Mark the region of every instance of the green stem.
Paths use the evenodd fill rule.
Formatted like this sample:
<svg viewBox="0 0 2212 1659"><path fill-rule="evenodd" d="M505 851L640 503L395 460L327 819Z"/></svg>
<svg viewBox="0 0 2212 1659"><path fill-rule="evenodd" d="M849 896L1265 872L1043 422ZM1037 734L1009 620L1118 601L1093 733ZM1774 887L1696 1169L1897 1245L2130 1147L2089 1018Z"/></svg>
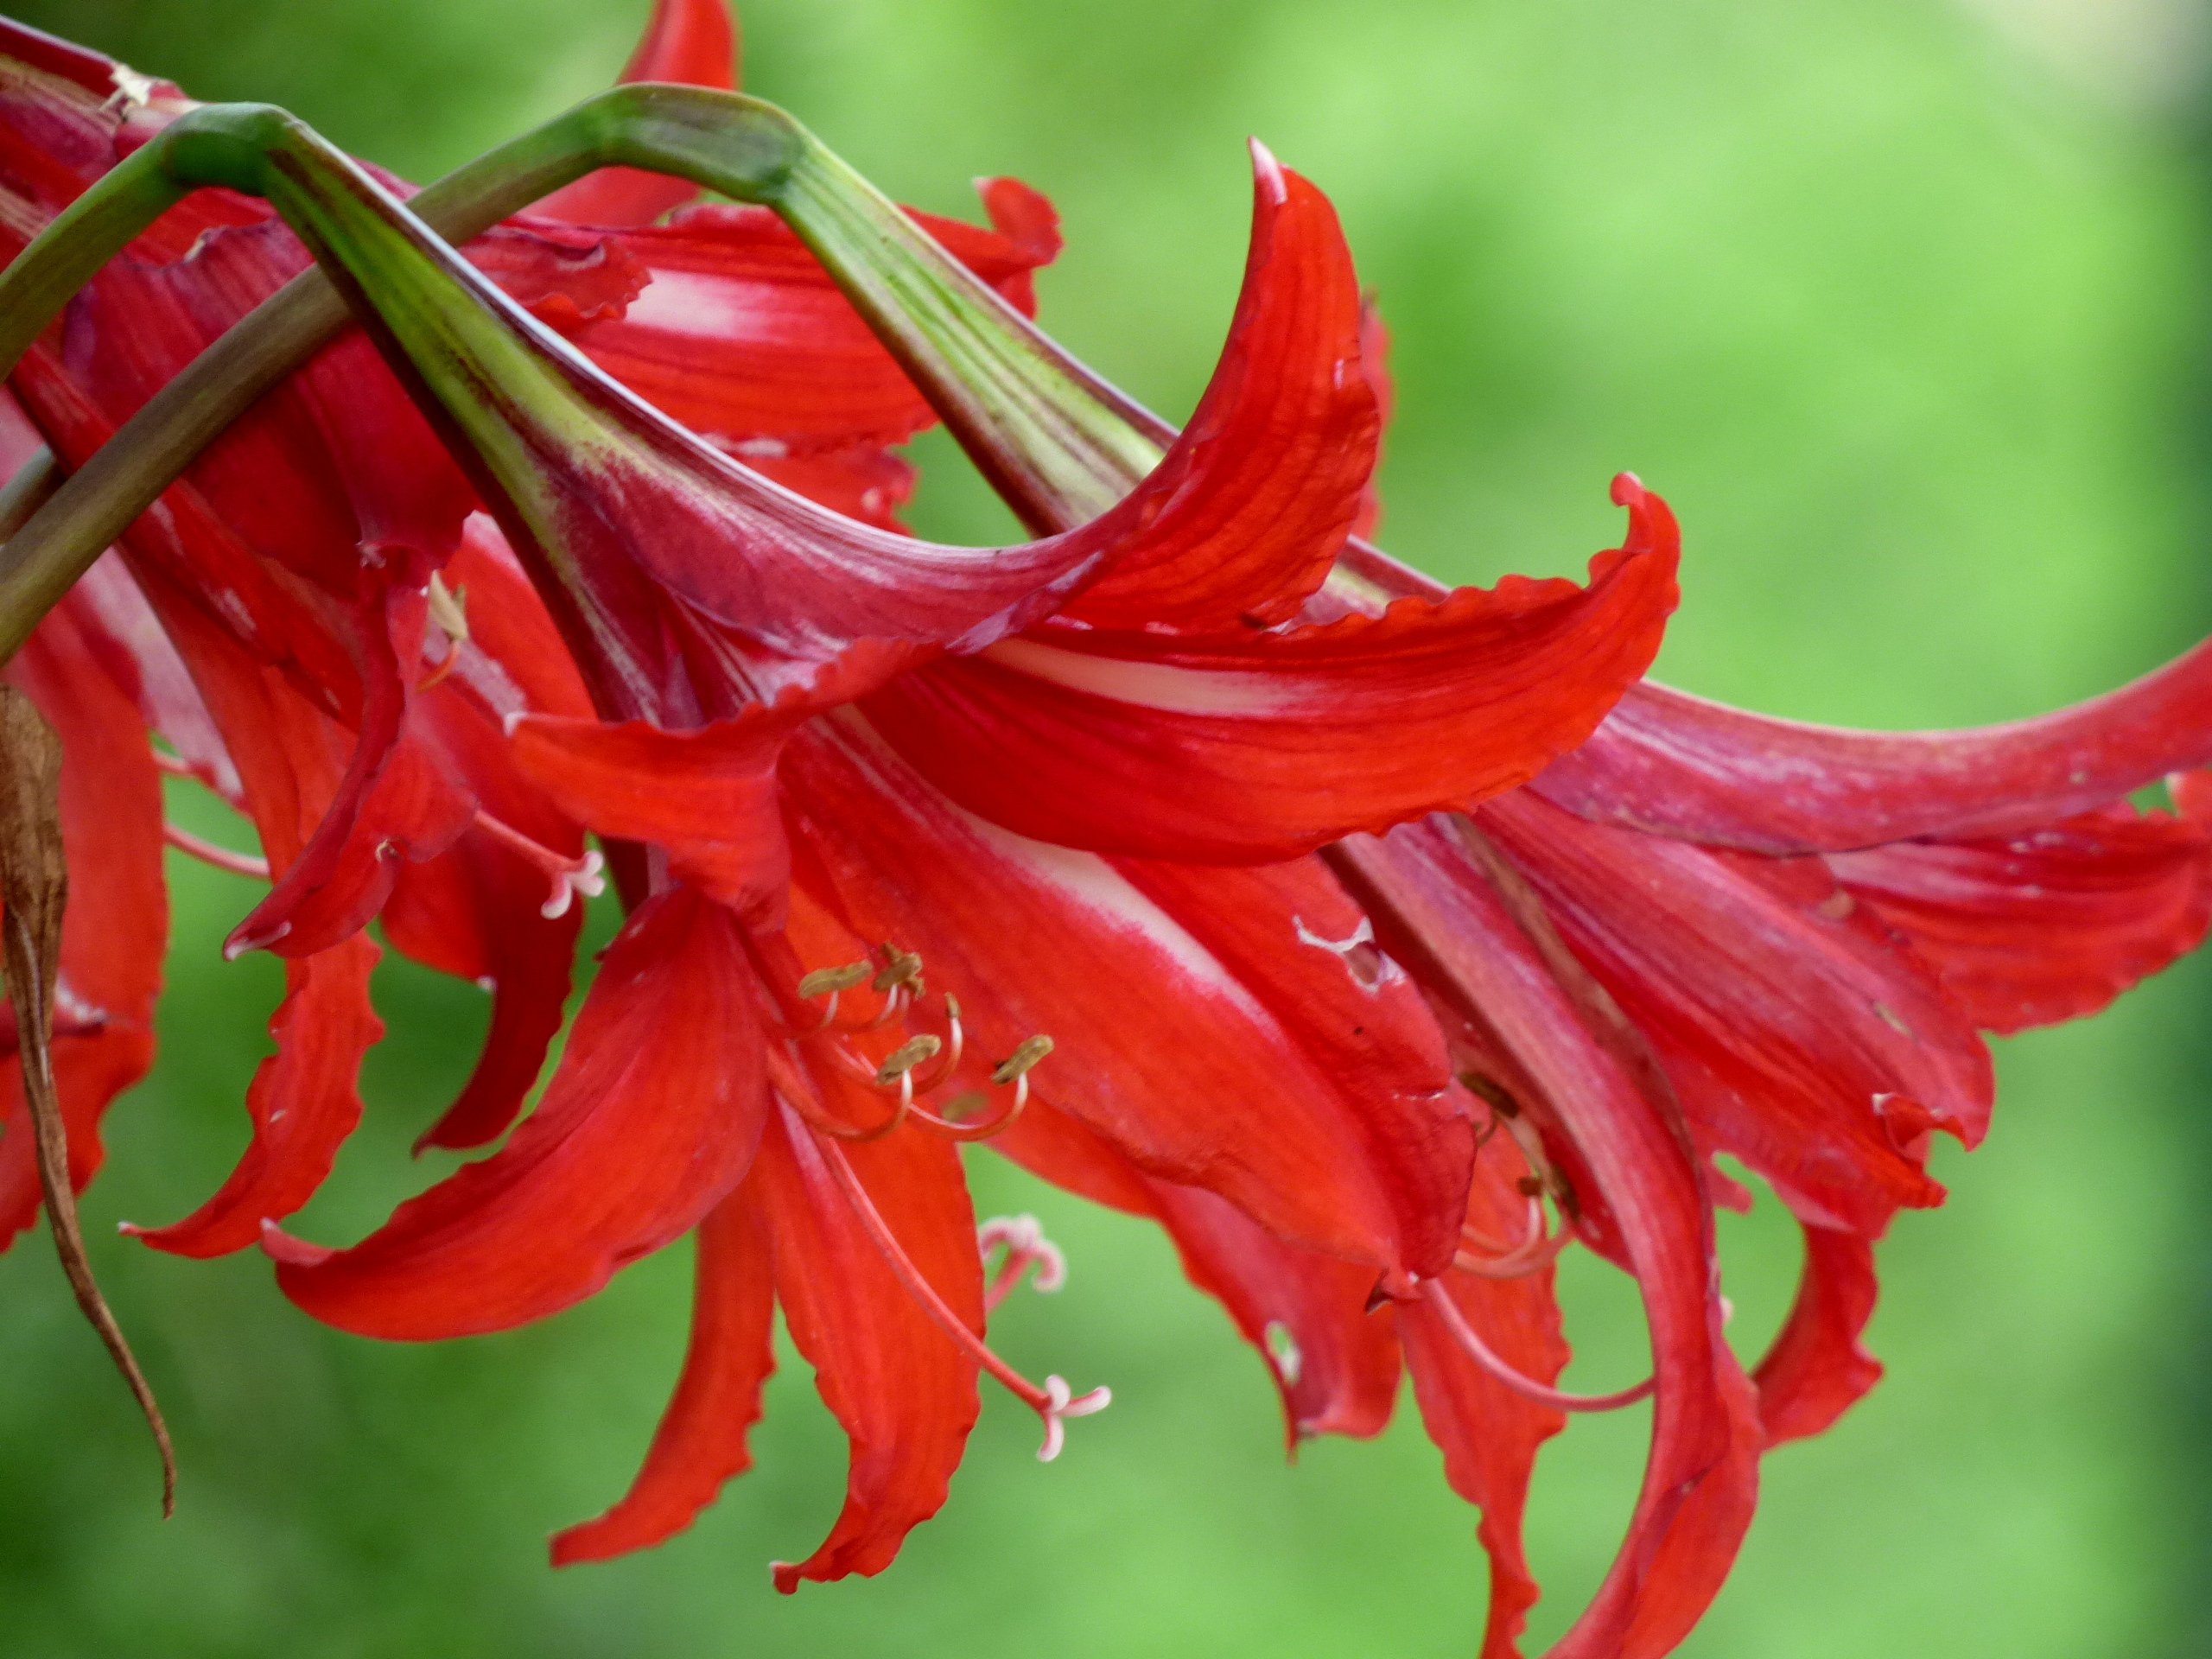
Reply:
<svg viewBox="0 0 2212 1659"><path fill-rule="evenodd" d="M1162 423L1050 346L1036 329L780 109L738 94L652 84L615 88L464 166L413 197L407 213L450 243L465 242L565 184L602 166L624 165L678 175L728 196L774 207L813 249L981 467L1033 528L1045 531L1104 509L1145 475L1173 435ZM0 550L0 662L10 657L45 612L216 435L345 326L348 304L320 267L296 276L174 377ZM202 182L265 193L270 154L308 130L270 106L226 105L193 111L100 180L0 276L0 363L10 368L79 285L170 204Z"/></svg>

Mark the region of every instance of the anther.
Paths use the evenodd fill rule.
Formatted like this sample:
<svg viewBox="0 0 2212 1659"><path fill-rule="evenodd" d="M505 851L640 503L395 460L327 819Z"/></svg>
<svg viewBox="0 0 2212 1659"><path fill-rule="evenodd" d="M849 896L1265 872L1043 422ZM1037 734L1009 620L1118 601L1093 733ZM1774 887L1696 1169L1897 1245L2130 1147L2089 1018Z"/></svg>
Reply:
<svg viewBox="0 0 2212 1659"><path fill-rule="evenodd" d="M878 1086L888 1086L906 1078L915 1066L936 1055L943 1046L938 1036L925 1033L912 1037L883 1059L874 1076Z"/></svg>
<svg viewBox="0 0 2212 1659"><path fill-rule="evenodd" d="M1054 1045L1050 1036L1039 1033L1025 1039L1009 1056L996 1065L991 1074L990 1080L994 1084L1004 1085L1016 1082L1052 1052Z"/></svg>
<svg viewBox="0 0 2212 1659"><path fill-rule="evenodd" d="M588 849L579 858L571 858L558 853L480 809L474 817L474 824L543 871L550 882L551 893L541 909L541 915L550 920L565 914L579 892L588 898L599 896L605 889L603 855L596 849Z"/></svg>
<svg viewBox="0 0 2212 1659"><path fill-rule="evenodd" d="M416 684L417 691L427 691L443 681L457 665L462 648L470 637L465 607L467 594L466 587L448 591L440 575L433 573L429 581L427 600L429 618L448 636L448 646L443 659Z"/></svg>
<svg viewBox="0 0 2212 1659"><path fill-rule="evenodd" d="M235 852L198 836L165 820L162 826L163 839L168 844L216 868L249 878L266 881L271 879L270 868L266 858Z"/></svg>
<svg viewBox="0 0 2212 1659"><path fill-rule="evenodd" d="M834 994L856 986L869 978L873 970L869 962L862 960L837 966L815 969L805 975L798 982L798 994L802 1000L810 1000L826 994Z"/></svg>
<svg viewBox="0 0 2212 1659"><path fill-rule="evenodd" d="M1064 1377L1050 1374L1042 1389L1013 1370L946 1304L905 1252L834 1140L816 1142L823 1160L887 1266L924 1312L976 1363L1039 1414L1046 1427L1038 1460L1050 1462L1058 1455L1064 1442L1064 1419L1094 1414L1111 1403L1111 1390L1103 1386L1074 1396Z"/></svg>
<svg viewBox="0 0 2212 1659"><path fill-rule="evenodd" d="M1422 1288L1456 1341L1478 1366L1512 1392L1536 1404L1563 1411L1598 1412L1622 1408L1651 1395L1656 1385L1656 1376L1624 1390L1600 1395L1587 1395L1566 1393L1529 1378L1491 1351L1473 1329L1440 1281L1431 1280Z"/></svg>
<svg viewBox="0 0 2212 1659"><path fill-rule="evenodd" d="M880 993L905 989L918 996L922 989L923 961L918 954L904 950L893 943L886 941L881 948L884 960L872 980L872 988Z"/></svg>

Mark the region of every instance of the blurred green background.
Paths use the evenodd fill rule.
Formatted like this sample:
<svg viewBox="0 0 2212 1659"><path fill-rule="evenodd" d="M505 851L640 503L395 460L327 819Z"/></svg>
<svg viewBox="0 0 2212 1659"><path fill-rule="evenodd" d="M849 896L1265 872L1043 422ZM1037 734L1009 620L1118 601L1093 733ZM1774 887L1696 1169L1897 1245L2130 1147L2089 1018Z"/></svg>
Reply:
<svg viewBox="0 0 2212 1659"><path fill-rule="evenodd" d="M1387 545L1452 578L1567 570L1618 536L1605 480L1625 466L1669 496L1687 526L1686 598L1661 666L1675 683L1796 716L1892 726L1964 723L2020 715L2133 676L2212 626L2204 545L2208 164L2200 80L2207 17L2185 0L1127 0L1109 8L963 0L758 0L745 14L748 87L790 105L880 183L925 207L965 213L971 175L1016 172L1059 202L1071 247L1039 284L1047 326L1164 413L1187 411L1210 367L1243 260L1249 132L1330 190L1394 332L1400 400L1384 479ZM765 1563L810 1549L840 1501L843 1450L796 1360L777 1376L751 1473L695 1529L648 1556L552 1574L541 1537L620 1493L649 1433L681 1351L688 1253L668 1251L584 1307L529 1332L435 1348L380 1346L317 1328L282 1303L258 1258L187 1264L114 1240L116 1219L169 1220L213 1189L245 1139L239 1091L263 1049L271 963L219 964L217 941L251 899L245 883L178 864L175 957L157 1077L114 1110L110 1166L85 1206L105 1282L167 1403L185 1466L179 1517L157 1523L151 1453L41 1240L0 1263L0 1651L11 1656L350 1656L1448 1655L1471 1652L1485 1582L1471 1528L1411 1421L1376 1445L1316 1444L1287 1471L1265 1375L1150 1235L976 1160L981 1208L1038 1211L1073 1258L1067 1292L1008 1305L1004 1344L1018 1363L1115 1386L1117 1403L1040 1468L1027 1414L993 1397L950 1504L882 1578L772 1596ZM1732 1584L1686 1651L1700 1655L2180 1656L2212 1651L2204 1360L2212 1345L2206 963L2192 962L2087 1025L2003 1043L1998 1128L1974 1158L1938 1153L1951 1204L1897 1227L1872 1340L1891 1378L1834 1433L1770 1459L1761 1513ZM645 0L17 0L16 13L214 97L282 101L358 152L425 178L603 84L624 60ZM458 1079L483 1013L472 992L388 965L367 1123L301 1230L343 1240L422 1179L404 1149ZM1643 1418L1579 1422L1540 1462L1529 1530L1554 1635L1605 1568L1640 1466ZM1755 1353L1787 1304L1796 1247L1767 1203L1723 1227L1738 1336ZM1566 1284L1581 1382L1625 1382L1641 1361L1633 1300L1584 1262ZM925 528L981 541L1006 525L944 442L924 441Z"/></svg>

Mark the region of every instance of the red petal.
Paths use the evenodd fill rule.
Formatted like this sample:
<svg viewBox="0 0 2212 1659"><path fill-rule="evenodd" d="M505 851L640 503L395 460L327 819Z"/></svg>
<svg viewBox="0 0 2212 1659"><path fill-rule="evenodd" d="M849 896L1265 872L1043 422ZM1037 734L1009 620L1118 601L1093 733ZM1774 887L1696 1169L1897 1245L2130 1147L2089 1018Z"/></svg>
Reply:
<svg viewBox="0 0 2212 1659"><path fill-rule="evenodd" d="M1403 1063L1407 988L1385 985L1372 998L1335 951L1301 944L1290 907L1270 908L1274 952L1266 971L1244 974L1263 923L1239 917L1246 903L1280 904L1262 876L1193 872L1172 914L1132 877L1095 856L1024 841L960 813L853 721L811 721L787 750L783 778L804 839L824 863L855 931L920 952L933 985L958 995L974 1051L1002 1055L1039 1030L1054 1037L1056 1052L1032 1082L1151 1175L1213 1190L1289 1241L1399 1273L1428 1257L1435 1170L1408 1170L1414 1149L1464 1159L1471 1132L1420 1096L1434 1076ZM1319 1007L1371 1008L1378 1036L1364 1094L1341 1086L1291 1020ZM1342 912L1316 916L1317 931L1351 930L1343 896L1307 887ZM1197 909L1205 879L1218 876L1220 903ZM1318 988L1327 975L1347 982L1332 1003Z"/></svg>
<svg viewBox="0 0 2212 1659"><path fill-rule="evenodd" d="M1558 943L1528 932L1549 928L1524 891L1505 896L1474 869L1465 846L1432 824L1347 843L1332 858L1368 903L1384 945L1480 1043L1517 1099L1573 1142L1621 1229L1624 1249L1643 1298L1657 1380L1651 1454L1628 1535L1602 1586L1555 1652L1587 1659L1621 1653L1640 1619L1675 1618L1696 1594L1711 1595L1750 1515L1742 1490L1743 1440L1735 1394L1749 1395L1720 1336L1710 1217L1685 1140L1586 1020L1596 1016L1584 995L1556 977L1571 967Z"/></svg>
<svg viewBox="0 0 2212 1659"><path fill-rule="evenodd" d="M864 446L778 457L734 447L746 463L776 482L836 512L880 529L903 532L906 528L894 516L912 496L917 474L912 464L881 448Z"/></svg>
<svg viewBox="0 0 2212 1659"><path fill-rule="evenodd" d="M594 1292L620 1267L690 1230L743 1173L759 1135L765 1101L757 997L734 921L721 907L680 887L656 896L636 912L608 951L543 1102L500 1151L401 1205L384 1227L357 1246L304 1259L287 1241L275 1241L280 1287L314 1317L364 1335L429 1340L510 1327L558 1310Z"/></svg>
<svg viewBox="0 0 2212 1659"><path fill-rule="evenodd" d="M305 1205L327 1178L339 1147L358 1122L361 1110L356 1080L363 1053L385 1033L369 1003L370 976L380 952L359 935L317 956L285 960L286 994L268 1028L277 1052L260 1063L247 1094L246 1105L254 1139L234 1171L208 1202L179 1222L140 1233L146 1244L180 1255L203 1257L229 1253L260 1242L264 1222L289 1215Z"/></svg>
<svg viewBox="0 0 2212 1659"><path fill-rule="evenodd" d="M286 995L270 1027L278 1051L259 1066L247 1096L254 1138L239 1166L215 1196L191 1217L146 1236L156 1247L190 1255L219 1255L256 1241L264 1218L286 1216L304 1204L327 1173L337 1148L357 1122L360 1110L355 1080L362 1054L384 1030L369 1007L368 982L378 950L358 934L329 951L286 963ZM291 866L337 786L343 755L334 724L302 701L280 675L255 664L228 634L157 581L146 589L224 738L264 851L279 870Z"/></svg>
<svg viewBox="0 0 2212 1659"><path fill-rule="evenodd" d="M444 572L454 596L466 599L472 647L462 651L455 675L496 717L531 711L584 719L594 714L589 696L556 624L493 519L480 512L466 522L461 545Z"/></svg>
<svg viewBox="0 0 2212 1659"><path fill-rule="evenodd" d="M1387 429L1395 401L1395 387L1387 365L1390 336L1370 293L1362 302L1360 335L1360 367L1376 399L1380 424ZM1372 479L1364 491L1351 534L1357 537L1370 537L1377 531L1383 511L1378 493Z"/></svg>
<svg viewBox="0 0 2212 1659"><path fill-rule="evenodd" d="M1871 1243L1856 1235L1805 1224L1806 1257L1797 1295L1788 1319L1754 1374L1765 1442L1769 1446L1822 1433L1879 1380L1884 1367L1859 1345L1859 1338L1873 1311L1878 1290Z"/></svg>
<svg viewBox="0 0 2212 1659"><path fill-rule="evenodd" d="M1414 985L1373 945L1371 925L1319 860L1240 871L1117 860L1112 868L1191 936L1281 1027L1344 1100L1354 1103L1367 1166L1391 1196L1407 1266L1425 1277L1444 1269L1456 1249L1473 1154L1472 1129L1464 1104L1447 1091L1452 1077L1441 1036Z"/></svg>
<svg viewBox="0 0 2212 1659"><path fill-rule="evenodd" d="M691 1332L679 1382L636 1479L624 1497L600 1518L565 1529L550 1540L551 1561L556 1567L607 1559L658 1544L690 1524L716 1497L724 1483L751 1466L747 1433L761 1414L761 1387L774 1367L772 1327L774 1283L771 1241L760 1226L759 1197L747 1182L710 1211L699 1228Z"/></svg>
<svg viewBox="0 0 2212 1659"><path fill-rule="evenodd" d="M464 256L539 321L569 335L589 322L620 319L652 280L652 275L617 235L587 230L575 230L537 218L499 225L464 245Z"/></svg>
<svg viewBox="0 0 2212 1659"><path fill-rule="evenodd" d="M1440 601L1401 599L1379 618L1356 616L1281 632L1211 640L1041 627L976 659L934 663L868 700L871 719L938 785L970 810L1037 839L1147 857L1218 863L1290 858L1358 830L1381 830L1424 811L1513 788L1583 737L1649 663L1675 598L1676 532L1662 502L1624 484L1633 518L1627 547L1593 562L1592 585L1511 578L1491 592L1465 588Z"/></svg>
<svg viewBox="0 0 2212 1659"><path fill-rule="evenodd" d="M619 319L596 322L575 334L575 342L600 365L682 424L734 446L747 461L903 441L936 420L927 404L799 238L767 208L716 206L689 210L669 226L631 232L619 239L624 256L647 267L652 281ZM1058 241L1038 234L1051 206L1010 180L986 188L986 207L1016 215L1011 234L914 212L910 216L957 258L1023 311L1031 311L1030 272L1051 259Z"/></svg>
<svg viewBox="0 0 2212 1659"><path fill-rule="evenodd" d="M515 762L565 811L605 836L654 842L669 850L673 872L739 910L779 893L788 877L789 856L783 833L775 768L791 722L773 715L755 715L677 733L635 721L617 726L536 715L516 721L511 737Z"/></svg>
<svg viewBox="0 0 2212 1659"><path fill-rule="evenodd" d="M1395 1337L1389 1313L1368 1310L1376 1284L1373 1268L1314 1255L1284 1244L1224 1200L1202 1189L1153 1182L1154 1202L1192 1283L1223 1303L1242 1333L1266 1359L1283 1401L1288 1445L1324 1433L1369 1438L1386 1428L1395 1401L1401 1368Z"/></svg>
<svg viewBox="0 0 2212 1659"><path fill-rule="evenodd" d="M353 934L382 906L402 862L437 855L462 832L476 810L476 798L421 747L403 742L410 696L406 668L420 653L425 601L417 594L387 595L388 615L359 632L366 692L353 752L312 836L296 857L274 864L279 877L269 895L234 929L225 944L226 956L265 947L287 956L312 955Z"/></svg>
<svg viewBox="0 0 2212 1659"><path fill-rule="evenodd" d="M737 86L737 31L725 0L657 0L652 16L618 83L671 82L732 90ZM629 168L602 168L559 191L538 205L537 212L579 222L612 226L643 225L697 195L697 187L683 180Z"/></svg>
<svg viewBox="0 0 2212 1659"><path fill-rule="evenodd" d="M2123 804L2030 832L2009 836L1907 842L1828 856L1827 863L1846 890L1909 939L1916 953L1933 964L1945 997L1974 1024L2002 1033L2085 1015L2202 943L2212 911L2212 839L2202 827L2159 814L2145 815Z"/></svg>
<svg viewBox="0 0 2212 1659"><path fill-rule="evenodd" d="M1858 731L1770 719L1649 683L1635 688L1588 745L1555 765L1535 786L1540 793L1583 817L1768 853L1841 850L1923 836L2002 837L2029 831L2116 799L2172 772L2212 762L2212 641L2120 690L2028 721L1953 732L1888 733Z"/></svg>
<svg viewBox="0 0 2212 1659"><path fill-rule="evenodd" d="M1817 862L1723 855L1665 837L1589 823L1524 792L1484 805L1476 815L1535 887L1569 944L1655 1047L1700 1135L1791 1190L1833 1223L1877 1232L1897 1205L1939 1203L1942 1190L1923 1174L1919 1135L1938 1126L1973 1146L1986 1128L1993 1087L1986 1052L1918 961L1859 919Z"/></svg>
<svg viewBox="0 0 2212 1659"><path fill-rule="evenodd" d="M54 75L64 77L104 100L112 99L118 86L114 75L118 65L100 54L9 19L0 18L0 54Z"/></svg>
<svg viewBox="0 0 2212 1659"><path fill-rule="evenodd" d="M260 556L298 574L341 601L380 611L380 593L412 561L431 569L451 553L474 498L460 471L424 418L364 337L345 335L264 397L195 459L186 475L232 532ZM232 323L308 263L305 251L280 222L214 231L186 258L162 265L113 262L73 301L65 326L62 365L110 424L119 424Z"/></svg>
<svg viewBox="0 0 2212 1659"><path fill-rule="evenodd" d="M485 1144L502 1132L519 1111L563 1020L584 907L572 901L553 918L543 914L551 890L548 872L485 829L474 828L434 861L404 865L380 918L392 946L435 969L477 983L493 995L493 1014L478 1065L459 1097L417 1144L459 1148ZM496 732L450 680L415 703L415 733L437 741L442 757L461 770L493 817L554 854L575 859L582 852L582 836L514 771Z"/></svg>
<svg viewBox="0 0 2212 1659"><path fill-rule="evenodd" d="M1082 1123L1044 1102L1033 1100L1012 1127L992 1141L993 1147L1028 1170L1089 1199L1158 1220L1175 1243L1188 1278L1222 1304L1267 1365L1283 1402L1288 1445L1324 1433L1369 1438L1386 1427L1396 1395L1400 1363L1391 1321L1368 1310L1376 1280L1375 1269L1287 1246L1212 1193L1149 1178Z"/></svg>
<svg viewBox="0 0 2212 1659"><path fill-rule="evenodd" d="M1181 535L1123 558L1068 607L1066 613L1097 628L1127 630L1169 626L1196 632L1282 622L1322 582L1356 517L1375 463L1381 421L1371 387L1361 372L1361 307L1350 255L1327 198L1255 143L1254 216L1244 287L1212 380L1154 486L1168 481L1176 465L1195 469L1213 448L1247 461L1241 469L1210 461L1205 510L1190 516ZM1265 521L1268 534L1250 535L1244 520Z"/></svg>
<svg viewBox="0 0 2212 1659"><path fill-rule="evenodd" d="M909 1529L939 1510L978 1413L976 1364L923 1311L890 1269L873 1237L826 1167L810 1132L785 1108L762 1141L756 1185L776 1249L776 1287L794 1344L815 1369L818 1392L850 1440L851 1458L845 1504L827 1538L804 1562L774 1564L775 1587L789 1594L803 1579L827 1581L856 1573L869 1576L890 1564ZM973 1217L957 1153L935 1136L907 1133L845 1149L849 1163L907 1256L956 1315L980 1335L982 1326L981 1268Z"/></svg>
<svg viewBox="0 0 2212 1659"><path fill-rule="evenodd" d="M1491 1563L1491 1592L1482 1659L1515 1659L1528 1611L1540 1596L1522 1539L1522 1515L1534 1459L1541 1444L1565 1427L1565 1414L1514 1393L1471 1359L1435 1309L1424 1300L1393 1310L1425 1428L1444 1454L1446 1478L1456 1493L1481 1510L1478 1536ZM1519 1279L1495 1280L1454 1273L1442 1281L1461 1315L1493 1352L1525 1376L1551 1386L1570 1357L1553 1290L1553 1270L1548 1267ZM1503 1136L1486 1143L1470 1196L1467 1221L1491 1236L1515 1237L1525 1224L1527 1204L1514 1182L1527 1169Z"/></svg>

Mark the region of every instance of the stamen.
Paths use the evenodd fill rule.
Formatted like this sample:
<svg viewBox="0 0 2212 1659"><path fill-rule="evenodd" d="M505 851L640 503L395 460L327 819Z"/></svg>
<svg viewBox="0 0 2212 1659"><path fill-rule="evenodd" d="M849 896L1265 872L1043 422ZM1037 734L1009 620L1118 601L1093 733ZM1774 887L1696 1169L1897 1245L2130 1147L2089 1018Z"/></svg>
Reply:
<svg viewBox="0 0 2212 1659"><path fill-rule="evenodd" d="M1540 1228L1536 1236L1516 1249L1500 1255L1484 1255L1463 1250L1455 1255L1454 1266L1476 1276L1495 1280L1508 1280L1529 1275L1552 1263L1560 1255L1573 1235L1565 1224L1546 1237Z"/></svg>
<svg viewBox="0 0 2212 1659"><path fill-rule="evenodd" d="M986 1313L995 1310L1014 1289L1027 1269L1036 1266L1030 1281L1033 1289L1044 1294L1057 1293L1065 1283L1067 1269L1065 1254L1045 1236L1039 1222L1031 1214L989 1218L978 1228L978 1253L987 1259L995 1249L1003 1248L1004 1255L983 1294Z"/></svg>
<svg viewBox="0 0 2212 1659"><path fill-rule="evenodd" d="M998 1064L991 1074L992 1084L1003 1085L1025 1077L1027 1073L1051 1052L1054 1046L1051 1037L1040 1033L1025 1039L1010 1056Z"/></svg>
<svg viewBox="0 0 2212 1659"><path fill-rule="evenodd" d="M941 1039L932 1034L925 1033L911 1038L884 1058L874 1074L874 1081L879 1087L887 1087L897 1082L910 1096L914 1086L911 1073L915 1066L936 1055L943 1046Z"/></svg>
<svg viewBox="0 0 2212 1659"><path fill-rule="evenodd" d="M837 966L815 969L804 976L798 982L798 994L801 1000L810 1000L825 994L834 995L858 985L871 976L871 965L866 959Z"/></svg>
<svg viewBox="0 0 2212 1659"><path fill-rule="evenodd" d="M899 1101L881 1122L869 1126L854 1126L830 1116L819 1107L810 1080L801 1075L787 1054L772 1044L766 1047L765 1058L770 1082L776 1090L813 1129L837 1140L861 1142L880 1139L892 1133L905 1121L912 1106L912 1090L901 1090Z"/></svg>
<svg viewBox="0 0 2212 1659"><path fill-rule="evenodd" d="M818 1143L822 1158L893 1274L927 1315L976 1363L1039 1414L1046 1429L1038 1460L1050 1462L1058 1455L1064 1442L1064 1419L1094 1414L1111 1403L1111 1389L1102 1386L1075 1397L1063 1377L1050 1374L1041 1389L1004 1363L946 1304L903 1250L835 1141Z"/></svg>
<svg viewBox="0 0 2212 1659"><path fill-rule="evenodd" d="M168 845L217 868L251 879L266 881L271 880L271 872L266 858L233 851L198 836L165 820L162 826L163 839Z"/></svg>
<svg viewBox="0 0 2212 1659"><path fill-rule="evenodd" d="M920 995L923 986L923 961L918 954L908 951L887 940L881 947L883 962L872 982L872 988L880 992L910 989L914 995Z"/></svg>
<svg viewBox="0 0 2212 1659"><path fill-rule="evenodd" d="M1544 1220L1541 1203L1530 1195L1523 1236L1516 1242L1506 1243L1493 1239L1471 1224L1462 1224L1462 1240L1477 1249L1501 1255L1518 1255L1542 1239L1544 1233Z"/></svg>
<svg viewBox="0 0 2212 1659"><path fill-rule="evenodd" d="M1531 1379L1492 1351L1472 1328L1440 1281L1428 1280L1422 1289L1439 1312L1452 1335L1477 1365L1507 1389L1532 1402L1561 1411L1599 1412L1622 1408L1649 1395L1656 1386L1656 1376L1624 1390L1601 1395L1571 1395Z"/></svg>
<svg viewBox="0 0 2212 1659"><path fill-rule="evenodd" d="M448 677L457 665L462 648L471 637L465 610L467 588L447 589L440 575L433 572L429 581L427 598L429 618L448 636L448 646L443 659L416 685L417 692L429 691Z"/></svg>
<svg viewBox="0 0 2212 1659"><path fill-rule="evenodd" d="M579 858L569 858L553 850L481 810L475 814L474 823L543 870L551 884L551 894L541 909L541 915L550 920L566 913L578 892L588 898L598 896L605 891L604 858L597 849L588 849Z"/></svg>
<svg viewBox="0 0 2212 1659"><path fill-rule="evenodd" d="M995 1117L974 1122L963 1121L966 1114L987 1104L987 1097L976 1091L966 1091L947 1103L943 1115L932 1113L916 1106L911 1115L918 1126L958 1142L976 1142L994 1137L1014 1125L1030 1099L1027 1077L1017 1079L1009 1104Z"/></svg>

